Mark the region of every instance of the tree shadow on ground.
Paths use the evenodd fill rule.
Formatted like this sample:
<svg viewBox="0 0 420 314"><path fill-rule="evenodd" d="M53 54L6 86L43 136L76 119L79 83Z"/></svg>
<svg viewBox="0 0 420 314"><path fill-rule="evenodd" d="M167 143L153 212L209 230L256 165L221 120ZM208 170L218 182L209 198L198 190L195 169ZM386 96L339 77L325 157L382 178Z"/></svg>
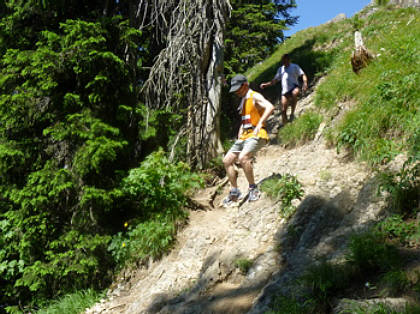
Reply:
<svg viewBox="0 0 420 314"><path fill-rule="evenodd" d="M214 252L208 256L203 264L199 277L192 287L188 287L177 295L163 294L155 297L146 313L245 313L249 311L249 307L253 300L255 304L251 313L262 313L269 309L270 303L275 295L295 295L296 282L307 268L321 257L333 258L343 254L347 242L352 234L364 230L375 222L383 213L383 207L372 209L372 200L376 200L376 177L366 181L359 191L357 198L351 197L350 191L344 190L332 198L328 198L318 195L309 195L305 197L298 207L293 217L278 230L275 236L278 263L273 270L263 276L257 276L255 280L245 278L240 285L233 286L229 289L219 290L213 288L222 281L228 282L233 270L224 269L220 257L225 252ZM235 301L240 297L247 298L252 298L248 305L243 307Z"/></svg>

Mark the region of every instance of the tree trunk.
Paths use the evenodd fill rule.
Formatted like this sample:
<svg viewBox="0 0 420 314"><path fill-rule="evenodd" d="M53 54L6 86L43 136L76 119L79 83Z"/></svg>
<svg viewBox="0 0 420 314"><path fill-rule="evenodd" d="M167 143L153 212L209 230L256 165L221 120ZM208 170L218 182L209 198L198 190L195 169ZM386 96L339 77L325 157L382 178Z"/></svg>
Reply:
<svg viewBox="0 0 420 314"><path fill-rule="evenodd" d="M164 20L164 24L155 28L166 33L164 37L167 41L166 48L158 55L143 89L146 104L151 107L160 108L166 108L170 107L174 110L187 108L186 129L188 141L186 150L188 162L193 166L200 168L205 167L209 161L222 151L222 146L220 140L220 104L223 69L223 54L224 30L226 23L226 18L230 10L229 0L183 0L177 1L149 0L154 2L153 8L160 8L159 17L168 16L167 8L170 8L170 18ZM154 17L150 20L158 22L164 19ZM140 0L139 5L146 4L146 0Z"/></svg>
<svg viewBox="0 0 420 314"><path fill-rule="evenodd" d="M202 88L199 88L204 95L200 95L202 100L202 104L197 117L198 122L195 126L196 130L192 132L195 136L194 143L191 147L196 159L197 166L201 168L206 166L208 162L224 151L220 139L220 120L221 98L223 71L223 67L224 17L214 20L213 31L204 44L205 51L202 61ZM213 8L206 8L212 10L216 15L221 13L215 8L213 3ZM212 12L205 14L210 17Z"/></svg>

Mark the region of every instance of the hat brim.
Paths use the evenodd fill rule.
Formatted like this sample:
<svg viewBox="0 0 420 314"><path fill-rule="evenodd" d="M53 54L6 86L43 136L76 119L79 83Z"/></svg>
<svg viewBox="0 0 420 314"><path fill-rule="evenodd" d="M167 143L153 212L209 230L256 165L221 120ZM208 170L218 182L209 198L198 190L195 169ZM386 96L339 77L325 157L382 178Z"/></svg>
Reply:
<svg viewBox="0 0 420 314"><path fill-rule="evenodd" d="M240 89L243 84L244 83L238 83L233 85L232 85L229 91L229 93L231 93L235 92Z"/></svg>

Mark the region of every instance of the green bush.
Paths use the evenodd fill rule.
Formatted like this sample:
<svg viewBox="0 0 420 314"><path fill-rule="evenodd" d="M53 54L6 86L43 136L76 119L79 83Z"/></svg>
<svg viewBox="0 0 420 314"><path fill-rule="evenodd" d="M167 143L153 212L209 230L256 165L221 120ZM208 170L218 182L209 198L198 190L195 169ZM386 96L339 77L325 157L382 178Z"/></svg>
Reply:
<svg viewBox="0 0 420 314"><path fill-rule="evenodd" d="M359 14L355 14L352 18L351 22L352 22L353 29L354 31L358 31L363 28L364 23L363 19L360 19Z"/></svg>
<svg viewBox="0 0 420 314"><path fill-rule="evenodd" d="M127 232L120 232L114 236L108 249L121 267L128 261L143 261L150 257L157 258L167 251L174 242L178 223L186 218L187 214L184 209L187 204L188 194L191 190L202 186L202 180L200 176L191 172L188 166L183 162L171 163L163 151L159 150L151 154L141 163L140 167L130 170L129 175L123 179L119 197L122 202L135 210L134 216L127 225Z"/></svg>
<svg viewBox="0 0 420 314"><path fill-rule="evenodd" d="M296 208L292 204L292 200L297 199L301 199L304 194L302 186L299 182L296 177L290 174L286 174L281 176L273 177L264 181L261 185L261 190L265 192L268 196L276 201L281 201L280 213L283 218L289 218L295 212Z"/></svg>
<svg viewBox="0 0 420 314"><path fill-rule="evenodd" d="M294 146L298 144L302 144L309 141L314 139L315 136L320 124L322 121L322 115L314 112L306 112L292 123L287 124L280 130L278 136L280 142L285 145Z"/></svg>
<svg viewBox="0 0 420 314"><path fill-rule="evenodd" d="M59 314L63 313L70 314L77 314L81 313L86 309L94 305L104 295L93 290L90 289L88 290L79 291L75 293L66 295L53 302L53 303L37 311L37 314Z"/></svg>
<svg viewBox="0 0 420 314"><path fill-rule="evenodd" d="M398 173L382 172L381 175L380 190L388 191L390 194L392 210L403 215L414 216L420 209L419 207L420 201L420 131L418 129L410 140L411 144L410 151L408 159L404 163L402 168Z"/></svg>
<svg viewBox="0 0 420 314"><path fill-rule="evenodd" d="M394 215L387 218L383 221L379 223L374 228L381 233L386 237L393 239L398 239L399 243L406 246L409 246L416 242L416 236L420 234L420 222L410 221L412 222L407 222L403 220L402 216L398 215Z"/></svg>
<svg viewBox="0 0 420 314"><path fill-rule="evenodd" d="M124 233L121 232L114 236L108 248L108 249L118 263L119 267L123 267L128 262L145 262L149 257L155 259L159 257L170 249L175 240L176 228L176 223L168 217L157 215L156 220L149 220L128 228L128 231Z"/></svg>
<svg viewBox="0 0 420 314"><path fill-rule="evenodd" d="M163 213L174 220L182 214L183 208L186 205L189 191L195 188L201 187L203 182L200 176L191 172L189 166L184 162L172 163L166 156L162 149L152 153L141 163L140 167L131 169L127 177L122 180L121 193L120 197L127 199L137 210L136 216L140 219L148 218Z"/></svg>

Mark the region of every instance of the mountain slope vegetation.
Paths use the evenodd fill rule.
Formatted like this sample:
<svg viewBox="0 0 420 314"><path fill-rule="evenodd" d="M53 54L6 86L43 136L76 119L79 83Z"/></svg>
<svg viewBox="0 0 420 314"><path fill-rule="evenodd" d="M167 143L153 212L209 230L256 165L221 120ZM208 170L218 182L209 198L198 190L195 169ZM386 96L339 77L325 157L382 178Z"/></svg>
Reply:
<svg viewBox="0 0 420 314"><path fill-rule="evenodd" d="M87 287L103 289L113 277L109 270L118 265L142 265L159 258L173 247L179 226L185 223L187 214L182 208L189 202L185 191L201 186L202 178L190 172L188 165L168 159L161 149L145 157L137 156L139 145L145 150L157 143L168 142L165 123L178 124L181 117L170 113L149 111L135 99L135 80L130 71L142 64L128 66L124 61L123 47L137 44L141 35L118 18L94 23L70 20L51 32L44 32L33 51L8 50L3 56L1 109L0 164L0 223L2 230L0 241L1 302L10 305L9 312L20 312L28 302L28 309L37 309L50 299L79 289L74 298L97 298L97 293L79 291ZM298 296L278 294L270 304L271 311L277 313L329 313L338 298L361 298L367 295L360 287L352 290L351 280L380 288L374 291L386 296L418 297L420 276L408 277L400 250L417 250L420 246L420 181L420 89L419 10L411 8L404 9L382 5L374 11L370 6L352 18L307 29L296 34L281 44L273 55L247 72L254 87L274 76L283 53L288 53L308 74L314 93L313 105L292 123L280 129L277 140L286 150L310 143L320 133L329 147L367 164L381 179L378 188L388 196L389 208L382 223L351 240L346 262L339 265L329 262L316 263L300 279L306 293ZM377 57L357 75L351 71L350 57L354 48L353 35L355 30L361 30L366 45ZM57 90L57 82L66 82L67 90L48 99L48 92ZM385 170L394 159L403 156L404 163L397 169ZM89 65L104 62L112 64L95 73ZM276 103L277 86L263 93ZM111 83L118 76L121 82L116 90ZM418 312L418 308L406 306L406 313ZM44 68L51 68L53 75L44 77ZM376 308L376 313L386 313L386 305ZM97 105L102 99L114 109ZM27 139L20 136L23 130L33 135ZM46 157L55 156L56 162L46 162ZM64 115L57 109L61 105L67 109ZM319 175L321 169L313 169L313 175ZM369 313L360 305L360 313ZM29 78L24 85L20 85L23 78ZM62 310L55 302L52 307Z"/></svg>
<svg viewBox="0 0 420 314"><path fill-rule="evenodd" d="M102 313L112 309L117 313L147 312L156 313L219 313L418 313L420 228L419 223L419 181L418 82L418 45L414 40L418 34L418 10L384 6L378 8L368 7L353 18L308 29L298 33L279 46L275 54L247 72L253 87L257 89L260 82L270 80L278 67L281 55L286 52L308 73L313 89L298 102L298 118L280 129L276 143L259 153L255 166L257 179L264 180L262 187L267 196L257 203L245 203L239 209L225 210L216 206L228 189L219 195L217 186L208 189L216 193L213 205L193 214L189 225L181 231L176 248L161 261L139 270L141 279L121 280L109 294L109 299L89 309L88 313ZM357 75L351 70L350 56L354 48L353 35L356 29L362 32L366 45L377 57ZM278 91L274 88L263 93L275 102ZM390 87L405 81L403 92ZM280 122L278 114L268 121L271 126ZM239 177L241 188L246 188L246 181ZM409 50L401 52L401 44Z"/></svg>
<svg viewBox="0 0 420 314"><path fill-rule="evenodd" d="M334 23L329 23L297 33L288 40L265 62L247 72L257 87L260 82L272 79L283 53L289 53L294 61L305 69L314 85L323 76L316 88L313 106L295 121L281 129L278 134L278 141L287 147L291 147L312 141L320 127L328 145L340 152L344 151L361 162L366 162L379 179L378 190L388 192L388 205L384 220L364 233L352 236L344 263L320 261L303 273L299 282L306 290L306 295L295 293L300 296L278 295L271 304L272 313L306 313L310 312L329 313L340 298L358 299L341 306L340 313L419 313L419 304L411 306L404 302L395 308L387 297L401 297L407 300L418 300L420 274L418 270L419 262L417 252L420 244L420 88L420 44L419 9L383 5L379 7L369 6L351 18ZM366 47L376 56L358 75L353 72L350 63L351 54L354 49L353 34L356 30L361 31ZM405 156L403 166L390 172L387 165L397 157ZM382 296L382 300L363 303L363 299L375 298L374 292ZM371 293L363 292L356 282L366 286ZM276 99L269 91L266 96Z"/></svg>

